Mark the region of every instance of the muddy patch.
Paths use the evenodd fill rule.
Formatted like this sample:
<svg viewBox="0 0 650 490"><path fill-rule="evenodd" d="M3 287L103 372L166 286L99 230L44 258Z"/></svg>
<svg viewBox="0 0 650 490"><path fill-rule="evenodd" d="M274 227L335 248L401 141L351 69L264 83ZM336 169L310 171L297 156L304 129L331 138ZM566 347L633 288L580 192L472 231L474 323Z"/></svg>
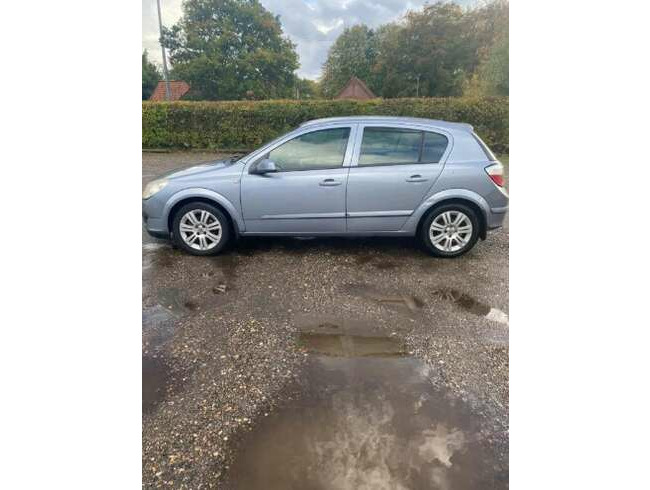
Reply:
<svg viewBox="0 0 650 490"><path fill-rule="evenodd" d="M397 268L399 264L397 262L387 261L380 261L382 262L377 262L373 264L374 267L381 270L391 270Z"/></svg>
<svg viewBox="0 0 650 490"><path fill-rule="evenodd" d="M492 321L503 324L508 325L509 321L508 315L499 309L493 308L475 299L469 295L453 288L443 288L435 291L433 295L445 300L451 301L464 310L475 315L484 317Z"/></svg>
<svg viewBox="0 0 650 490"><path fill-rule="evenodd" d="M342 289L348 294L369 300L385 306L405 309L412 313L420 311L425 305L424 301L417 297L406 293L398 294L387 294L372 286L364 284L347 284Z"/></svg>
<svg viewBox="0 0 650 490"><path fill-rule="evenodd" d="M231 253L232 254L227 254L218 256L213 259L214 264L221 273L221 283L225 285L226 288L230 289L234 289L234 284L237 278L237 269L239 265L239 260L237 256Z"/></svg>
<svg viewBox="0 0 650 490"><path fill-rule="evenodd" d="M354 260L357 265L362 266L369 264L375 268L381 270L391 270L396 269L405 264L401 264L397 261L384 258L386 254L380 255L362 254L356 256Z"/></svg>
<svg viewBox="0 0 650 490"><path fill-rule="evenodd" d="M244 434L228 475L228 486L237 489L444 489L507 488L507 462L498 461L499 451L490 445L482 434L479 421L462 401L431 382L432 370L419 360L406 356L401 341L372 333L362 336L302 331L299 335L299 344L310 353L300 380L299 394L274 413L263 419L249 434Z"/></svg>
<svg viewBox="0 0 650 490"><path fill-rule="evenodd" d="M157 293L157 299L159 304L178 317L188 314L198 309L198 303L182 290L177 288L160 288Z"/></svg>
<svg viewBox="0 0 650 490"><path fill-rule="evenodd" d="M365 255L357 255L354 260L357 265L362 266L372 262L374 258L375 257L371 255L367 255L363 254Z"/></svg>

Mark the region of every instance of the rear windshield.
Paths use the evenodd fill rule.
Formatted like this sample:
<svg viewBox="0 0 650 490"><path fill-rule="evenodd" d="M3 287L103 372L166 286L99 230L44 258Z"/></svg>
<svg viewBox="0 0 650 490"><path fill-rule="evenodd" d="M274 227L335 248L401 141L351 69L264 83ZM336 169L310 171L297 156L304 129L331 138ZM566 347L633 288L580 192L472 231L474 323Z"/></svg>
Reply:
<svg viewBox="0 0 650 490"><path fill-rule="evenodd" d="M472 133L474 137L484 152L489 161L497 161L497 159L491 151L487 146L476 133Z"/></svg>

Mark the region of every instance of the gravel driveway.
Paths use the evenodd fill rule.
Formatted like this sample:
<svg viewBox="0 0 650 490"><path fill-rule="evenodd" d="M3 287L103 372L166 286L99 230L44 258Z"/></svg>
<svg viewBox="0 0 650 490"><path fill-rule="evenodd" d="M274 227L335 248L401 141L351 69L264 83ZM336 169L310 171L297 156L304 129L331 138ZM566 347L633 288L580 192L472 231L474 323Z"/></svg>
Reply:
<svg viewBox="0 0 650 490"><path fill-rule="evenodd" d="M508 223L503 229L493 232L464 257L450 260L436 259L424 253L412 239L243 239L221 256L206 258L187 255L143 233L143 487L148 488L256 488L256 482L267 481L266 488L309 488L430 488L435 482L442 488L508 488ZM143 153L143 183L171 168L214 159L220 155L201 153ZM280 440L283 446L307 447L287 454L275 448ZM331 479L318 481L321 465ZM307 476L289 469L312 467ZM310 442L324 438L316 453ZM327 466L318 461L326 453Z"/></svg>

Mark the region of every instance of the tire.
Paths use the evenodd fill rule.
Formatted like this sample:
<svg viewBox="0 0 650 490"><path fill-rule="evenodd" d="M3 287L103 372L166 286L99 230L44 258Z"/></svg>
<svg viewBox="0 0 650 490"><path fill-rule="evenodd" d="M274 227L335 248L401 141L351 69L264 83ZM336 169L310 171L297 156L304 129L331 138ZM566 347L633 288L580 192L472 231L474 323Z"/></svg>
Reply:
<svg viewBox="0 0 650 490"><path fill-rule="evenodd" d="M192 202L182 206L175 214L172 223L173 242L181 249L190 254L200 256L218 255L231 240L232 232L229 221L223 212L215 206L202 202Z"/></svg>
<svg viewBox="0 0 650 490"><path fill-rule="evenodd" d="M461 256L471 250L478 240L480 233L480 223L475 211L471 207L461 204L447 204L434 209L426 218L420 230L420 239L427 250L435 256L449 258Z"/></svg>

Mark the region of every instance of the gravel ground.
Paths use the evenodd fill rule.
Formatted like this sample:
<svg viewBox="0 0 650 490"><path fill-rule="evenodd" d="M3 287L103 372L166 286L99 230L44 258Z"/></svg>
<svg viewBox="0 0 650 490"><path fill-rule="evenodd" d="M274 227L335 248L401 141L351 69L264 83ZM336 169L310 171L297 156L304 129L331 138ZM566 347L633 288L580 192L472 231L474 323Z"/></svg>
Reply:
<svg viewBox="0 0 650 490"><path fill-rule="evenodd" d="M501 464L507 473L508 443L508 224L492 234L461 259L439 260L424 253L412 239L243 239L222 256L207 258L187 256L164 242L143 235L143 482L145 488L221 488L239 438L287 396L307 354L296 346L296 333L305 318L326 318L329 323L357 321L387 335L402 338L412 354L430 364L431 380L468 402L482 423L482 434L500 448ZM143 183L168 169L214 159L221 155L202 153L143 153Z"/></svg>

